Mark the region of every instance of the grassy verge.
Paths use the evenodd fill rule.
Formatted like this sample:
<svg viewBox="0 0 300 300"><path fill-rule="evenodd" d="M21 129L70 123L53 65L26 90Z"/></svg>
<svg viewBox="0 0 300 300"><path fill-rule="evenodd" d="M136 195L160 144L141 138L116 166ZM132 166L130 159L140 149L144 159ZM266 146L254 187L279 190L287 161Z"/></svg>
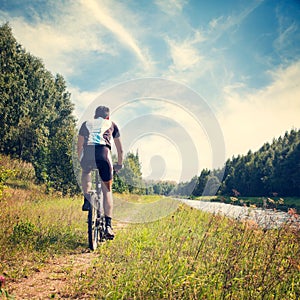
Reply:
<svg viewBox="0 0 300 300"><path fill-rule="evenodd" d="M0 273L4 274L7 278L16 279L26 276L43 266L50 257L59 254L69 253L73 251L78 251L86 240L86 234L85 222L86 216L82 214L79 199L63 198L59 196L54 196L46 195L39 191L37 187L30 191L22 189L8 189L4 191L4 196L0 201L1 216L0 221Z"/></svg>
<svg viewBox="0 0 300 300"><path fill-rule="evenodd" d="M72 293L80 297L88 296L92 298L104 299L297 299L300 295L300 264L300 237L299 232L287 227L278 230L262 231L254 224L236 222L223 217L210 215L181 205L174 214L153 223L128 226L113 242L104 244L98 251L99 255L93 266L79 279L74 281L74 289Z"/></svg>

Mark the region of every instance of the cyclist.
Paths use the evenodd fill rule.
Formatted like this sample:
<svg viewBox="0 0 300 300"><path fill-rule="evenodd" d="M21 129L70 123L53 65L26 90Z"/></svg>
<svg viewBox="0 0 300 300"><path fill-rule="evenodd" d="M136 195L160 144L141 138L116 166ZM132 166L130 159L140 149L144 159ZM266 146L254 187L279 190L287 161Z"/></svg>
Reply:
<svg viewBox="0 0 300 300"><path fill-rule="evenodd" d="M112 192L113 174L113 170L118 171L122 168L123 156L122 144L120 138L120 133L118 127L114 122L110 120L110 112L108 107L100 106L96 109L94 118L86 121L81 126L78 137L77 148L78 157L82 168L82 187L84 195L84 203L82 207L82 211L88 211L90 203L89 199L90 195L88 193L92 188L91 172L96 166L99 171L99 174L101 178L101 185L103 193L103 202L106 227L105 232L107 239L114 239L114 234L111 222L112 218L113 204ZM111 141L113 138L117 151L117 165L113 166L111 155Z"/></svg>

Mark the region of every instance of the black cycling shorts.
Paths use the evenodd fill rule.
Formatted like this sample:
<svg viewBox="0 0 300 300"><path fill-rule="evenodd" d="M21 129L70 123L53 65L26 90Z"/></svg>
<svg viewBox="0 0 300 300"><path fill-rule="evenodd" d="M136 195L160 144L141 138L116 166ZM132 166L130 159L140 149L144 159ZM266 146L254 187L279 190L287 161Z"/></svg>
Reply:
<svg viewBox="0 0 300 300"><path fill-rule="evenodd" d="M106 146L98 145L100 146L85 146L83 150L83 156L80 162L82 168L84 172L88 173L97 168L99 170L99 174L102 180L102 181L106 182L112 180L113 176L113 166L112 162L110 149Z"/></svg>

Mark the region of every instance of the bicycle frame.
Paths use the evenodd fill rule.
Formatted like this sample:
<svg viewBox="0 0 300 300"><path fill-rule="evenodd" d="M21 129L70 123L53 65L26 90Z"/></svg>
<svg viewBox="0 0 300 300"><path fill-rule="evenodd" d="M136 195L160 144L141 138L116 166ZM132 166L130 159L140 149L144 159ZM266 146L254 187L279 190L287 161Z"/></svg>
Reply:
<svg viewBox="0 0 300 300"><path fill-rule="evenodd" d="M96 250L97 246L98 246L98 242L103 242L105 239L105 219L103 205L103 197L102 193L101 182L98 170L94 170L95 177L94 184L96 189L89 192L90 196L90 207L88 213L88 232L89 248L92 250Z"/></svg>

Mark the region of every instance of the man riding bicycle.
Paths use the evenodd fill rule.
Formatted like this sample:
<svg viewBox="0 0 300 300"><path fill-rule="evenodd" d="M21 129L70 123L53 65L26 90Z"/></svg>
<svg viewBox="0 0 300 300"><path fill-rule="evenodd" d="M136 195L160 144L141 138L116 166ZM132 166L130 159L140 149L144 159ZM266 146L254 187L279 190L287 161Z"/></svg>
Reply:
<svg viewBox="0 0 300 300"><path fill-rule="evenodd" d="M114 168L116 172L122 168L123 158L123 153L118 126L110 120L110 112L108 107L100 106L96 109L94 118L83 123L79 131L77 146L77 151L82 169L82 187L84 195L84 203L82 207L82 211L88 211L90 203L90 196L88 192L91 190L92 186L91 171L95 168L99 169L99 174L101 178L101 185L103 193L103 202L106 228L105 231L106 236L110 239L114 239L114 234L111 223L112 218L113 204L112 192L113 174ZM117 165L113 166L111 154L111 139L113 138L117 151Z"/></svg>

